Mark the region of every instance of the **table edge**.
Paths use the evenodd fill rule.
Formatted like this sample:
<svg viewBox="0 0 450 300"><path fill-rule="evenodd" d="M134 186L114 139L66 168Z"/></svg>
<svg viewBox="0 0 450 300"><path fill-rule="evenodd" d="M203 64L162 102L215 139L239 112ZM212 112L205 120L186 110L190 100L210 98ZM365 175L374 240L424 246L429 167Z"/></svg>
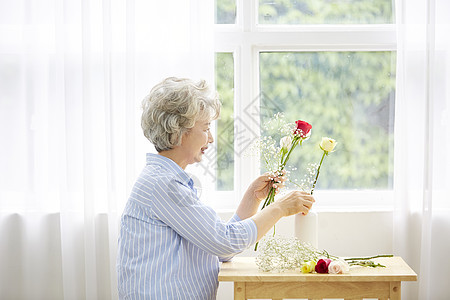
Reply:
<svg viewBox="0 0 450 300"><path fill-rule="evenodd" d="M319 274L315 273L307 274L303 274L299 272L292 273L288 273L280 279L280 273L264 272L249 275L247 274L240 275L235 273L230 275L222 273L222 267L218 275L218 281L237 282L314 282L383 282L406 281L417 281L418 276L400 256L394 256L395 259L399 259L406 265L410 272L408 272L397 274L361 274L357 273L335 274ZM248 263L255 259L254 257L237 257L234 263L239 262Z"/></svg>

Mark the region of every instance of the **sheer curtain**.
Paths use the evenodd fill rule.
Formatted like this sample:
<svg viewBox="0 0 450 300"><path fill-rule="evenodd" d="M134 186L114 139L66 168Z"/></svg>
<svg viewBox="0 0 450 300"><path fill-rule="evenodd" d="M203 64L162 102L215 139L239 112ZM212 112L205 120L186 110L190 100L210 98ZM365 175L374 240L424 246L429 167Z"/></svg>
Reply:
<svg viewBox="0 0 450 300"><path fill-rule="evenodd" d="M396 111L396 134L395 147L396 151L395 180L396 203L395 208L394 253L403 257L418 274L418 282L404 284L404 299L447 299L450 292L449 277L446 271L450 269L448 255L450 251L450 159L448 153L450 146L450 34L450 3L446 0L403 0L397 2L398 44L398 61Z"/></svg>
<svg viewBox="0 0 450 300"><path fill-rule="evenodd" d="M196 0L147 1L143 0L76 0L12 1L0 0L0 260L0 299L117 299L115 267L118 221L130 189L145 160L145 153L154 151L140 131L140 102L154 84L168 76L181 76L212 81L214 60L212 34L213 16L213 2Z"/></svg>

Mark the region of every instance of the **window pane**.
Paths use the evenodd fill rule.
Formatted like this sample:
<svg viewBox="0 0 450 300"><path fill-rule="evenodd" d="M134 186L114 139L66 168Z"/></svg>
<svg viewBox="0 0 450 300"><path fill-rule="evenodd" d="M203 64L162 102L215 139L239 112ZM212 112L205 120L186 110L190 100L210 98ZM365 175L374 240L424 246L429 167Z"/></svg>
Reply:
<svg viewBox="0 0 450 300"><path fill-rule="evenodd" d="M261 103L261 124L265 124L276 112L283 112L290 123L300 119L308 122L313 125L311 138L293 152L288 164L299 169L291 172L291 179L301 181L306 173L306 169L309 163L319 163L322 152L317 148L323 135L337 140L336 151L327 157L321 170L317 188L326 189L392 189L395 77L396 52L329 52L273 53L260 53ZM272 133L262 132L267 135Z"/></svg>
<svg viewBox="0 0 450 300"><path fill-rule="evenodd" d="M393 10L394 4L394 0L295 0L259 0L259 23L262 24L382 24L393 23L394 15Z"/></svg>
<svg viewBox="0 0 450 300"><path fill-rule="evenodd" d="M222 103L221 114L219 119L217 122L217 135L216 139L217 147L217 190L234 190L234 121L233 117L234 111L234 62L232 53L217 53L216 56L215 66L216 74L215 78L216 84L216 88L220 96Z"/></svg>
<svg viewBox="0 0 450 300"><path fill-rule="evenodd" d="M236 18L236 1L234 0L216 0L215 3L215 23L218 24L235 24Z"/></svg>

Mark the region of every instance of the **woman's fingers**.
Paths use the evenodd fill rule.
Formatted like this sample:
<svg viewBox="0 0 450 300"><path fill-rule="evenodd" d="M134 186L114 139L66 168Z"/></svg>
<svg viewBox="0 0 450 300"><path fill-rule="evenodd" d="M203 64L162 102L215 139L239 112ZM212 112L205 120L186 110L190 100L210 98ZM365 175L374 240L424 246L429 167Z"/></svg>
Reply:
<svg viewBox="0 0 450 300"><path fill-rule="evenodd" d="M281 170L283 171L272 173L268 172L268 179L272 182L271 187L274 188L276 193L278 193L280 189L284 187L285 186L285 182L287 179L285 170Z"/></svg>
<svg viewBox="0 0 450 300"><path fill-rule="evenodd" d="M315 201L313 197L309 194L305 192L299 191L293 191L288 194L281 199L279 203L285 211L287 215L291 215L299 213L307 214Z"/></svg>

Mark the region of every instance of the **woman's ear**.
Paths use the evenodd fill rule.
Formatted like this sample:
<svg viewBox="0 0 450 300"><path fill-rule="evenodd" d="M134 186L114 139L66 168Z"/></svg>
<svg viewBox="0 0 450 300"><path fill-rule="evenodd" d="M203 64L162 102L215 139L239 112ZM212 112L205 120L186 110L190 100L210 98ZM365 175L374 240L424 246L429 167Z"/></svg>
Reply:
<svg viewBox="0 0 450 300"><path fill-rule="evenodd" d="M190 133L191 129L187 129L181 136L181 141L180 145L183 145L184 140Z"/></svg>

